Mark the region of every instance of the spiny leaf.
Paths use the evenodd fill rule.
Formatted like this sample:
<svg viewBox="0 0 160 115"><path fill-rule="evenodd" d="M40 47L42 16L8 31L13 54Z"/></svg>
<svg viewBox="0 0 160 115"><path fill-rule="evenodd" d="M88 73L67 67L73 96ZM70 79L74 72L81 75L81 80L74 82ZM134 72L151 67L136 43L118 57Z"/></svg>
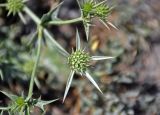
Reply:
<svg viewBox="0 0 160 115"><path fill-rule="evenodd" d="M56 47L54 48L58 48L56 49L61 53L63 54L61 55L65 55L63 56L68 57L69 55L69 53L57 42L55 40L48 31L49 30L44 29L44 33L47 38L51 40L50 41L54 44L52 45Z"/></svg>
<svg viewBox="0 0 160 115"><path fill-rule="evenodd" d="M15 101L18 97L18 96L11 94L8 93L3 91L0 91L2 93L7 96L7 97L13 101Z"/></svg>
<svg viewBox="0 0 160 115"><path fill-rule="evenodd" d="M48 12L49 13L44 14L41 19L41 23L42 25L52 20L52 16L54 19L57 19L58 14L60 6L61 6L63 2L62 2L59 4Z"/></svg>
<svg viewBox="0 0 160 115"><path fill-rule="evenodd" d="M85 31L87 40L88 42L90 30L90 24L86 23L88 24L84 24Z"/></svg>
<svg viewBox="0 0 160 115"><path fill-rule="evenodd" d="M97 84L89 73L88 73L86 70L85 75L96 88L103 94L101 90Z"/></svg>
<svg viewBox="0 0 160 115"><path fill-rule="evenodd" d="M5 3L1 4L0 3L0 7L6 7L8 5Z"/></svg>
<svg viewBox="0 0 160 115"><path fill-rule="evenodd" d="M67 95L70 87L71 85L72 80L75 72L73 71L71 71L67 82L64 95L63 99L63 103L64 102Z"/></svg>
<svg viewBox="0 0 160 115"><path fill-rule="evenodd" d="M57 99L46 101L39 99L38 98L38 102L34 105L36 106L43 110L44 112L44 106L54 102L60 99Z"/></svg>
<svg viewBox="0 0 160 115"><path fill-rule="evenodd" d="M91 59L95 61L100 60L113 59L115 57L102 56L92 56Z"/></svg>
<svg viewBox="0 0 160 115"><path fill-rule="evenodd" d="M18 12L18 14L23 23L26 24L27 22L25 18L21 12Z"/></svg>
<svg viewBox="0 0 160 115"><path fill-rule="evenodd" d="M1 69L0 71L0 76L3 81L4 78L3 73Z"/></svg>
<svg viewBox="0 0 160 115"><path fill-rule="evenodd" d="M76 50L80 50L81 46L80 37L78 31L78 29L76 29Z"/></svg>
<svg viewBox="0 0 160 115"><path fill-rule="evenodd" d="M0 107L0 110L5 111L5 110L9 110L11 108L9 107Z"/></svg>

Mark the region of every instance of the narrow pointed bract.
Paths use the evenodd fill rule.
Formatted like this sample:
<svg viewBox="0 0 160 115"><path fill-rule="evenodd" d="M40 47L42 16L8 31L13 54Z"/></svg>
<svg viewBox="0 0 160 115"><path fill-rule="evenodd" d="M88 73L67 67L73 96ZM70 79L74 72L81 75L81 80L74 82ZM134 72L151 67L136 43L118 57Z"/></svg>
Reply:
<svg viewBox="0 0 160 115"><path fill-rule="evenodd" d="M55 49L56 47L58 51L62 53L66 58L67 56L68 58L69 54L60 44L55 41L55 40L48 31L49 30L44 29L44 35L50 39L53 44L54 47L55 45Z"/></svg>
<svg viewBox="0 0 160 115"><path fill-rule="evenodd" d="M55 8L52 8L54 9L50 11L52 12L50 12L52 15L52 17L57 18L58 18L58 14L61 6L64 2L59 3Z"/></svg>
<svg viewBox="0 0 160 115"><path fill-rule="evenodd" d="M71 85L71 84L75 71L71 71L68 79L65 91L63 99L63 103L64 102L67 95L70 87Z"/></svg>
<svg viewBox="0 0 160 115"><path fill-rule="evenodd" d="M44 106L54 102L60 99L57 99L46 101L39 99L37 103L34 105L36 106L43 110L44 112Z"/></svg>
<svg viewBox="0 0 160 115"><path fill-rule="evenodd" d="M3 91L0 91L2 93L6 96L13 101L18 97L18 96L11 94L8 93Z"/></svg>
<svg viewBox="0 0 160 115"><path fill-rule="evenodd" d="M104 20L99 19L102 24L109 30L110 30L109 26L103 21Z"/></svg>
<svg viewBox="0 0 160 115"><path fill-rule="evenodd" d="M95 5L94 7L96 7L103 4L109 0L105 0Z"/></svg>
<svg viewBox="0 0 160 115"><path fill-rule="evenodd" d="M20 11L18 14L23 23L26 24L27 22L22 13Z"/></svg>
<svg viewBox="0 0 160 115"><path fill-rule="evenodd" d="M112 27L117 30L118 30L118 28L110 22L108 21L107 23Z"/></svg>
<svg viewBox="0 0 160 115"><path fill-rule="evenodd" d="M80 36L77 28L76 33L76 50L80 50L81 47Z"/></svg>
<svg viewBox="0 0 160 115"><path fill-rule="evenodd" d="M2 70L0 70L0 77L3 81L4 78Z"/></svg>
<svg viewBox="0 0 160 115"><path fill-rule="evenodd" d="M102 56L93 56L92 55L91 60L96 61L100 60L113 59L115 57Z"/></svg>
<svg viewBox="0 0 160 115"><path fill-rule="evenodd" d="M90 74L89 74L86 70L85 75L96 88L103 94L103 93L99 87Z"/></svg>
<svg viewBox="0 0 160 115"><path fill-rule="evenodd" d="M5 2L4 4L0 4L0 7L6 7L7 5Z"/></svg>
<svg viewBox="0 0 160 115"><path fill-rule="evenodd" d="M87 42L89 38L90 28L90 24L84 24L84 25L86 36Z"/></svg>

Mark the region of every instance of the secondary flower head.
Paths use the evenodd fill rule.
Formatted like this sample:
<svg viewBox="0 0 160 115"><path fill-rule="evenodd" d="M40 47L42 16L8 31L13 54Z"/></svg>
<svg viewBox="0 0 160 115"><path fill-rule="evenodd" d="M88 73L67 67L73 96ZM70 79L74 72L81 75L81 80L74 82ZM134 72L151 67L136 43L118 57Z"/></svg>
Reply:
<svg viewBox="0 0 160 115"><path fill-rule="evenodd" d="M71 70L67 83L63 99L63 103L64 102L68 92L71 85L72 80L75 73L76 73L86 76L98 90L102 93L102 92L97 84L91 76L87 70L88 68L89 65L90 67L90 62L96 60L100 60L111 59L114 57L100 56L90 56L89 53L88 53L83 50L82 50L80 41L80 37L78 33L78 30L76 33L76 51L74 51L70 54L68 53L67 55L68 59L68 63L71 69ZM65 51L64 53L66 53Z"/></svg>
<svg viewBox="0 0 160 115"><path fill-rule="evenodd" d="M38 99L34 99L30 97L31 98L24 97L23 93L21 96L13 95L14 94L10 94L6 92L1 91L1 93L2 93L6 96L11 100L11 102L8 107L0 107L0 111L1 111L0 115L3 115L3 112L6 111L10 114L8 115L24 115L24 113L27 113L27 115L31 115L30 114L32 110L34 106L35 108L35 106L40 108L40 109L44 111L44 106L53 102L57 100L57 99L54 100L44 101L39 98Z"/></svg>
<svg viewBox="0 0 160 115"><path fill-rule="evenodd" d="M23 23L26 24L26 21L24 17L21 12L22 12L24 7L25 7L25 2L28 0L7 0L7 2L5 3L0 4L0 7L6 7L6 8L8 11L8 15L6 16L9 16L11 14L16 15L14 14L18 14Z"/></svg>
<svg viewBox="0 0 160 115"><path fill-rule="evenodd" d="M107 20L108 15L111 13L113 7L111 7L108 5L106 3L107 0L102 1L100 2L96 2L99 0L95 1L97 0L85 0L80 4L78 0L76 1L78 2L80 9L81 7L81 16L82 16L85 29L87 39L88 41L89 33L89 29L92 24L92 19L96 17L97 17L102 24L109 29L109 28L108 24L109 25L115 28L116 29L117 29L112 23Z"/></svg>
<svg viewBox="0 0 160 115"><path fill-rule="evenodd" d="M7 0L7 6L6 7L9 11L9 13L13 13L15 15L17 13L22 11L24 6L24 2L21 0Z"/></svg>

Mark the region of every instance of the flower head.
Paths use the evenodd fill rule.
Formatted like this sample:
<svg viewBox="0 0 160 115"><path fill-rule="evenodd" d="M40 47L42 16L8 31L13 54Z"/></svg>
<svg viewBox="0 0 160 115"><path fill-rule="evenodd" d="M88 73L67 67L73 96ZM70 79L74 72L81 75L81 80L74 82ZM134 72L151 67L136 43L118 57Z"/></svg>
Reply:
<svg viewBox="0 0 160 115"><path fill-rule="evenodd" d="M98 90L102 93L102 92L97 84L91 76L87 70L89 65L90 65L90 62L96 60L101 60L110 59L114 57L100 56L90 56L89 53L87 53L83 50L81 48L80 38L78 32L77 30L76 35L76 51L74 51L69 55L67 55L68 59L68 63L71 69L71 70L67 83L63 99L63 103L66 97L68 92L71 85L72 80L75 73L76 73L86 76Z"/></svg>
<svg viewBox="0 0 160 115"><path fill-rule="evenodd" d="M44 101L39 98L38 99L28 98L24 97L23 93L21 96L13 95L15 94L10 94L6 92L1 91L1 93L2 93L6 96L11 100L11 104L7 107L0 107L1 115L2 115L4 111L6 111L10 114L9 115L11 114L22 115L25 113L29 113L27 115L31 113L32 110L31 109L36 106L37 107L38 107L42 110L44 111L44 106L53 102L57 100L57 99L54 100Z"/></svg>
<svg viewBox="0 0 160 115"><path fill-rule="evenodd" d="M7 4L6 8L8 9L9 13L13 13L15 15L17 13L22 11L24 6L24 4L22 0L7 0Z"/></svg>
<svg viewBox="0 0 160 115"><path fill-rule="evenodd" d="M26 24L26 21L22 13L20 12L22 12L24 7L25 7L25 4L24 3L28 0L7 0L7 3L0 4L0 7L6 7L6 8L8 11L8 15L6 16L9 16L11 14L15 15L18 14L23 23Z"/></svg>
<svg viewBox="0 0 160 115"><path fill-rule="evenodd" d="M68 58L68 63L71 69L77 72L82 72L86 71L86 70L89 65L90 58L89 54L85 52L82 50L78 50L74 52L72 52L72 53Z"/></svg>
<svg viewBox="0 0 160 115"><path fill-rule="evenodd" d="M111 13L112 9L113 8L106 4L106 2L107 0L102 1L100 2L96 2L96 0L95 1L93 0L84 0L83 3L80 4L78 0L77 1L79 4L80 9L81 7L81 16L82 16L85 29L87 39L88 41L89 35L89 29L92 24L92 19L96 17L97 17L102 24L109 29L109 28L108 24L109 25L115 28L116 29L117 29L114 25L107 20L108 15Z"/></svg>

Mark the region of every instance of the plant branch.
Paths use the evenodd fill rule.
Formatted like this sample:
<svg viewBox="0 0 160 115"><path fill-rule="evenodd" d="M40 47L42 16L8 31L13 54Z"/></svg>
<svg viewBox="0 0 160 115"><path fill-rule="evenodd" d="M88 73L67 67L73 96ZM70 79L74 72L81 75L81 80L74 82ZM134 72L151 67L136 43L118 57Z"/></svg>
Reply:
<svg viewBox="0 0 160 115"><path fill-rule="evenodd" d="M31 17L34 22L38 25L42 22L41 21L29 8L25 6L23 10Z"/></svg>
<svg viewBox="0 0 160 115"><path fill-rule="evenodd" d="M40 25L40 27L38 27L38 47L37 51L36 62L35 62L33 70L31 76L30 84L29 88L28 97L26 98L30 99L31 95L32 97L33 91L34 81L36 74L36 72L40 58L41 47L42 43L41 44L42 40L42 33L43 29Z"/></svg>
<svg viewBox="0 0 160 115"><path fill-rule="evenodd" d="M69 20L53 20L48 22L47 24L50 25L58 25L69 24L83 21L83 19L84 18L81 17L77 18Z"/></svg>
<svg viewBox="0 0 160 115"><path fill-rule="evenodd" d="M60 46L58 42L56 42L56 41L52 36L48 30L44 27L43 28L44 33L49 40L51 40L51 42L52 42L55 47L56 45L57 50L58 48L59 50L62 54L63 56L65 53L65 56L68 56L68 54L66 50L62 47L61 48L61 44ZM37 25L40 24L41 24L41 19L36 16L28 7L24 7L24 11L28 14Z"/></svg>

